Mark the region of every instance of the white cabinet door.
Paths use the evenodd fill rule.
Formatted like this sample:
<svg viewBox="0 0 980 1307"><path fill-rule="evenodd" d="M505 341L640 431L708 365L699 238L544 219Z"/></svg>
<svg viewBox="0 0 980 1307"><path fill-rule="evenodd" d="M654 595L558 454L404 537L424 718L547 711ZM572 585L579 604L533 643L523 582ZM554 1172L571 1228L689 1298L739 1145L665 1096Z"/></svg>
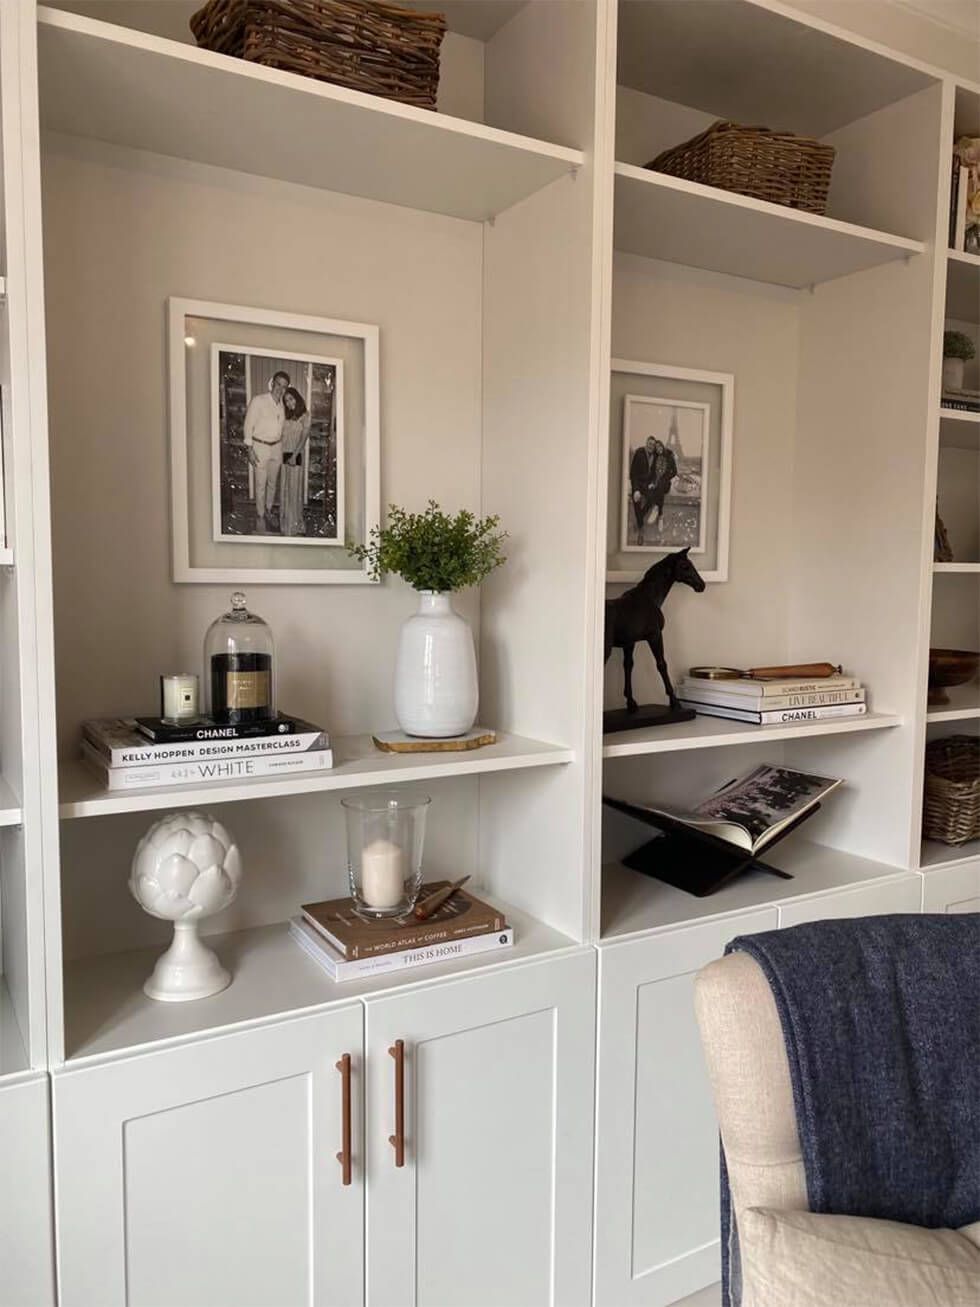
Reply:
<svg viewBox="0 0 980 1307"><path fill-rule="evenodd" d="M922 874L923 886L923 911L927 913L967 913L980 912L980 859L955 866L930 868Z"/></svg>
<svg viewBox="0 0 980 1307"><path fill-rule="evenodd" d="M367 1001L367 1301L370 1307L582 1307L589 1304L594 1083L595 952L583 952L461 979L452 983ZM400 1039L404 1049L404 1164L399 1168L389 1137L396 1131L396 1061L388 1052Z"/></svg>
<svg viewBox="0 0 980 1307"><path fill-rule="evenodd" d="M717 1125L693 1008L693 977L701 967L722 954L726 943L735 936L773 929L778 925L774 907L689 928L603 947L599 949L599 1005L595 1307L661 1307L719 1280L719 1150Z"/></svg>
<svg viewBox="0 0 980 1307"><path fill-rule="evenodd" d="M0 1307L52 1307L55 1301L53 1236L51 1214L51 1165L48 1076L41 1074L0 1087Z"/></svg>
<svg viewBox="0 0 980 1307"><path fill-rule="evenodd" d="M60 1307L359 1307L363 1300L363 1149L358 1106L362 1081L362 1008L355 1006L56 1075L53 1087ZM342 1076L335 1064L350 1053L353 1071L353 1182L346 1187L336 1155L342 1140Z"/></svg>
<svg viewBox="0 0 980 1307"><path fill-rule="evenodd" d="M921 900L921 884L918 874L911 873L906 876L881 883L874 883L781 904L778 908L780 927L789 927L811 921L888 914L919 913Z"/></svg>

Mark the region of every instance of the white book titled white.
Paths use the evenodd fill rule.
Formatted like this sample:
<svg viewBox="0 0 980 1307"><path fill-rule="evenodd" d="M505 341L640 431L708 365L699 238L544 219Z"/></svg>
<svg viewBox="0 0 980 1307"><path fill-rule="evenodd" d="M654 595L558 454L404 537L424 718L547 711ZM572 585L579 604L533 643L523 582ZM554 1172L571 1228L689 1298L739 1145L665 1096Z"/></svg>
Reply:
<svg viewBox="0 0 980 1307"><path fill-rule="evenodd" d="M296 942L333 980L340 982L437 963L511 947L514 941L513 927L506 927L500 931L362 959L346 960L299 916L290 919L290 933Z"/></svg>
<svg viewBox="0 0 980 1307"><path fill-rule="evenodd" d="M109 790L172 786L277 777L329 769L334 765L330 749L295 754L256 756L220 760L121 767L108 767L96 752L83 742L82 758Z"/></svg>

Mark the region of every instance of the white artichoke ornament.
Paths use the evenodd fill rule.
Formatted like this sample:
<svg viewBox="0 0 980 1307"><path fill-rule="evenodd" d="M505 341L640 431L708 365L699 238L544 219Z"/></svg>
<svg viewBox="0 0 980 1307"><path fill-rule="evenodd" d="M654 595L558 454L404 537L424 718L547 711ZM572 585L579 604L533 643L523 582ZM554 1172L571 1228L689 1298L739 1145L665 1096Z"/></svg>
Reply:
<svg viewBox="0 0 980 1307"><path fill-rule="evenodd" d="M141 839L134 854L129 881L130 892L148 914L175 923L175 937L170 949L160 960L144 988L148 996L167 1001L179 1001L204 997L226 987L231 979L212 952L199 942L196 931L198 922L228 907L238 893L242 872L241 858L236 844L226 828L213 817L195 812L170 813L155 823Z"/></svg>

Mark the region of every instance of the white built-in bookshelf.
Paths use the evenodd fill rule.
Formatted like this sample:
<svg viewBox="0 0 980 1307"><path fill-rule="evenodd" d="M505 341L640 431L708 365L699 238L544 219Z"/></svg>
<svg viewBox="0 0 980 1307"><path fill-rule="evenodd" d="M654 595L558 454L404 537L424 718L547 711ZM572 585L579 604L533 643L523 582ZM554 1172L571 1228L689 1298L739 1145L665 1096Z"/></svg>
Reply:
<svg viewBox="0 0 980 1307"><path fill-rule="evenodd" d="M52 7L14 0L0 7L4 225L0 288L6 540L0 543L0 1089L50 1069L65 1082L99 1067L368 1000L441 993L478 975L536 976L535 964L600 954L600 973L642 940L657 954L753 922L756 929L821 915L821 903L938 902L943 873L980 878L980 842L957 848L921 841L924 748L939 733L980 731L980 691L974 683L927 707L928 645L974 648L980 640L980 552L933 564L936 491L976 482L980 420L939 405L943 324L980 323L980 258L947 252L949 157L955 135L980 132L980 87L768 0L577 0L449 6L438 115L195 49L185 23L195 4L76 0ZM77 758L82 720L152 711L158 674L199 665L202 638L232 587L171 582L165 306L171 295L377 324L381 342L381 479L384 502L497 512L510 535L507 566L459 603L478 635L482 720L501 733L493 748L460 755L382 756L369 735L394 727L391 682L397 631L415 607L406 586L247 586L249 602L279 637L280 706L329 728L335 769L287 779L107 793ZM622 659L601 657L608 545L617 528L620 429L609 430L612 359L735 376L730 580L667 598L665 648L675 678L694 665L839 661L869 688L867 716L764 728L709 718L602 738L601 710L621 705ZM286 924L302 902L346 893L343 794L404 781L430 793L426 875L461 875L505 909L518 933L515 950L342 986L329 982L289 939ZM846 784L771 856L793 880L753 873L700 900L623 867L650 830L603 807L602 797L684 803L766 760L843 777ZM213 807L241 844L246 868L237 902L205 925L236 980L204 1003L153 1004L141 986L170 929L139 910L126 886L134 846L162 811ZM801 213L646 171L644 163L722 117L814 134L838 150L827 215ZM663 698L652 660L639 648L634 682L641 702ZM955 509L956 532L980 530L965 495Z"/></svg>
<svg viewBox="0 0 980 1307"><path fill-rule="evenodd" d="M61 1060L73 985L95 959L157 944L166 936L129 901L124 882L133 844L155 813L176 806L224 804L246 843L273 811L289 876L274 894L248 877L233 917L213 929L271 930L307 895L343 886L339 795L352 788L411 780L432 787L433 858L452 845L486 890L571 941L603 939L602 829L619 846L623 822L602 818L603 780L652 792L677 783L695 798L718 770L772 757L837 772L849 783L840 821L828 810L811 847L890 874L917 865L931 585L974 586L978 562L932 566L928 467L938 448L975 449L975 415L938 411L938 344L945 302L964 313L977 287L977 261L937 245L953 114L968 115L976 92L929 68L767 5L731 0L702 24L690 8L633 2L617 6L531 3L488 16L451 7L439 115L197 50L183 27L185 6L77 4L37 9L53 541L53 665L40 646L41 727L57 734L59 789L43 786L52 1061ZM283 703L330 727L338 766L322 775L171 790L104 792L76 758L81 719L147 707L158 671L197 658L201 634L225 597L218 587L172 586L167 564L165 362L157 328L169 293L353 317L381 326L384 498L462 504L500 513L512 537L512 562L463 607L481 632L483 715L505 733L494 748L460 758L378 756L368 732L389 727L392 644L411 597L396 584L356 595L265 586L251 600L275 630L297 636L302 655L282 654ZM619 701L619 655L600 672L608 504L608 387L611 356L733 372L736 382L731 581L668 599L666 649L675 673L694 663L833 658L869 685L871 710L862 718L763 728L709 719L600 739L599 711ZM773 122L828 139L839 151L827 215L811 215L648 172L641 164L718 116ZM106 420L85 381L108 365L128 421ZM973 719L977 702L966 692L927 725ZM689 908L691 919L728 911L733 889ZM646 697L660 696L644 650L636 674ZM280 252L275 277L262 267L262 231ZM539 490L560 458L561 504ZM882 167L882 140L906 141L901 157ZM101 926L85 905L96 887L106 905ZM93 479L95 439L106 480ZM40 606L51 603L41 559ZM0 815L19 813L15 790Z"/></svg>

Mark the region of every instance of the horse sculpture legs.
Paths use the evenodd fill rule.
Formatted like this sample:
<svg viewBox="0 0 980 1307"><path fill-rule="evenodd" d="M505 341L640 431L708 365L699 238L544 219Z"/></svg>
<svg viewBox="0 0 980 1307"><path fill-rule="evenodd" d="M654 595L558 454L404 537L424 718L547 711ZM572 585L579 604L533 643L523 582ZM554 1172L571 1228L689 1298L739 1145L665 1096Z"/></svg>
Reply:
<svg viewBox="0 0 980 1307"><path fill-rule="evenodd" d="M623 645L624 673L625 682L624 691L628 713L634 713L639 709L632 692L632 676L635 645L631 643Z"/></svg>
<svg viewBox="0 0 980 1307"><path fill-rule="evenodd" d="M679 708L679 702L669 676L668 669L664 655L662 633L659 637L648 639L648 644L655 661L670 704L672 708Z"/></svg>

